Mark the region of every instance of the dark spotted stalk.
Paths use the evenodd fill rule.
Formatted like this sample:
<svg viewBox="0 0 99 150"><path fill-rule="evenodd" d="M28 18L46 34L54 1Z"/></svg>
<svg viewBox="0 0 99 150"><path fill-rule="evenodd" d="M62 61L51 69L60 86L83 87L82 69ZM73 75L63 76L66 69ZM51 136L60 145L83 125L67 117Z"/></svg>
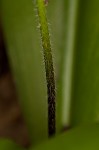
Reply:
<svg viewBox="0 0 99 150"><path fill-rule="evenodd" d="M50 38L49 32L47 19L46 14L46 5L48 2L48 0L37 0L36 2L38 18L39 22L40 33L41 35L43 51L45 66L46 78L47 86L48 102L48 131L49 137L55 134L56 126L55 128L56 124L55 126L56 123L55 118L55 86L54 71L53 64L52 51L51 47Z"/></svg>

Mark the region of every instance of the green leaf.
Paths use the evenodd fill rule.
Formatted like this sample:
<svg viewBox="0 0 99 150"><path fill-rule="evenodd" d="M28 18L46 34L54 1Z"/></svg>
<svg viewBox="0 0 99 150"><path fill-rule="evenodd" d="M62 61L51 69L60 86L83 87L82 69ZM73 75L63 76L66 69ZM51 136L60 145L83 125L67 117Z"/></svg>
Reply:
<svg viewBox="0 0 99 150"><path fill-rule="evenodd" d="M26 150L22 148L13 142L9 140L5 139L0 139L0 150Z"/></svg>
<svg viewBox="0 0 99 150"><path fill-rule="evenodd" d="M1 0L1 11L2 21L5 37L7 49L8 54L12 70L15 80L18 93L21 106L22 110L29 133L30 139L31 140L33 145L37 144L43 140L48 138L48 132L47 128L48 120L48 115L47 93L45 75L45 70L42 55L42 49L40 45L39 32L36 28L37 25L36 20L34 3L33 5L32 0L19 0L15 1L11 0ZM48 8L48 16L49 23L51 23L51 32L53 36L53 39L51 35L51 37L53 45L53 52L55 60L55 71L57 75L59 64L58 59L60 59L60 48L62 44L60 40L62 36L62 27L61 27L63 23L63 10L62 12L63 5L63 1L57 0L55 1L50 1L47 10ZM58 16L56 15L59 15L59 19L54 19ZM57 111L58 113L58 108Z"/></svg>
<svg viewBox="0 0 99 150"><path fill-rule="evenodd" d="M62 125L65 126L74 126L78 125L82 123L90 123L95 121L99 121L99 68L99 18L99 11L98 7L99 5L99 1L97 0L94 1L92 0L90 2L87 0L77 0L75 1L71 0L69 1L68 22L67 20L68 25L67 29L68 29L66 42L64 43L66 44L65 49L65 54L63 53L65 56L63 64L64 66L63 76L62 87L63 85L62 92L63 90L62 97L63 95L62 104L63 102L62 113L61 117L62 119Z"/></svg>
<svg viewBox="0 0 99 150"><path fill-rule="evenodd" d="M4 1L2 0L1 4L2 20L5 37L7 45L8 54L13 74L14 74L17 90L19 95L19 99L22 110L29 133L30 139L34 145L42 140L46 139L47 137L47 98L46 100L47 95L46 88L45 75L42 56L38 32L36 28L36 19L35 15L34 6L32 2L32 0L26 1L28 0L19 0L15 1L11 0L6 0Z"/></svg>
<svg viewBox="0 0 99 150"><path fill-rule="evenodd" d="M98 5L99 7L99 1L97 0L93 1L93 0L90 1L90 4L89 5L89 1L83 0L85 1L80 1L79 8L79 12L77 26L76 38L75 47L75 59L73 84L72 103L72 110L71 121L73 125L77 125L83 123L95 121L99 121L99 18L99 10Z"/></svg>
<svg viewBox="0 0 99 150"><path fill-rule="evenodd" d="M75 128L70 130L67 132L58 136L57 137L50 140L45 143L38 146L34 148L31 147L30 150L47 150L45 149L50 150L67 150L65 149L70 150L98 150L99 148L99 124L92 124L90 125L89 125L78 127Z"/></svg>

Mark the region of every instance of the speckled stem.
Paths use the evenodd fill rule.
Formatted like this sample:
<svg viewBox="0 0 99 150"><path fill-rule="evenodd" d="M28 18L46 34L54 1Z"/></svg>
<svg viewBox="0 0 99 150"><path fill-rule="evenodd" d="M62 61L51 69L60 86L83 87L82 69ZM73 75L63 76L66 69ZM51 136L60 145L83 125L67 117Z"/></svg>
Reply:
<svg viewBox="0 0 99 150"><path fill-rule="evenodd" d="M47 19L46 14L46 10L45 1L43 0L37 0L36 5L37 3L37 11L39 23L40 31L42 42L43 52L44 56L45 68L46 76L47 86L48 102L48 131L49 137L55 134L56 129L55 124L56 124L55 117L55 96L56 98L55 90L55 86L54 71L53 64L52 51L51 47L50 38L49 32Z"/></svg>

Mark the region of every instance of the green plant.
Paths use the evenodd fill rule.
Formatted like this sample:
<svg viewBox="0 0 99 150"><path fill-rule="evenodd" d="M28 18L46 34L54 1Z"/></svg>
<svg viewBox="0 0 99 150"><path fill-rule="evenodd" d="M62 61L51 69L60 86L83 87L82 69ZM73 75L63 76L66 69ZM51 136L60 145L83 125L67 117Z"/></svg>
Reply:
<svg viewBox="0 0 99 150"><path fill-rule="evenodd" d="M49 1L52 3L48 6L48 16L52 23L52 27L53 33L52 40L55 46L53 53L55 58L54 59L56 63L55 66L55 71L57 76L56 85L57 89L56 98L56 118L57 133L60 133L64 126L71 126L73 129L61 135L59 135L45 143L37 147L37 149L59 149L63 146L68 149L99 149L98 142L98 137L99 125L94 123L99 121L99 91L99 49L99 20L98 22L99 14L99 0L80 0L65 0L63 1L57 0L53 1ZM2 9L3 25L8 48L9 49L8 53L13 71L15 77L20 98L20 102L21 106L27 125L32 146L30 149L33 149L35 145L48 138L48 128L47 123L48 119L46 115L48 111L47 98L47 93L45 77L45 70L42 59L42 54L39 53L41 49L39 45L38 38L38 33L35 28L35 13L33 16L33 5L31 1L24 0L19 0L15 1L11 0L2 1ZM46 43L49 42L49 37L48 37ZM42 32L43 30L41 28L41 35L43 36ZM78 127L81 123L83 127ZM40 0L40 2L44 5L43 1ZM47 27L45 21L44 26ZM44 41L46 37L44 33ZM47 29L47 36L49 35ZM84 141L82 145L83 139Z"/></svg>
<svg viewBox="0 0 99 150"><path fill-rule="evenodd" d="M42 0L37 0L37 11L39 22L39 26L41 35L43 51L45 66L46 77L47 85L48 101L48 132L49 136L53 136L51 135L55 134L56 127L54 126L56 126L55 119L56 121L55 114L55 102L56 104L55 100L56 96L55 91L55 85L54 72L53 63L52 54L50 38L48 26L47 16L46 15L45 2Z"/></svg>

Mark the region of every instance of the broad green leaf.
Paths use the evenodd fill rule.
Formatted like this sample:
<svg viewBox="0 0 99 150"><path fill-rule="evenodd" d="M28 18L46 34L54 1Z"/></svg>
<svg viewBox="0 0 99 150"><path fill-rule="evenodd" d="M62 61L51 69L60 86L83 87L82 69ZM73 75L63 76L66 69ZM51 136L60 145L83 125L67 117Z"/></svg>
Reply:
<svg viewBox="0 0 99 150"><path fill-rule="evenodd" d="M75 48L74 46L75 52L74 71L73 81L73 85L72 90L73 88L72 97L72 110L71 121L73 125L77 125L83 123L95 121L99 121L98 118L99 120L99 18L99 2L98 0L92 1L94 0L90 0L90 2L87 0L81 0L83 1L79 1L79 6L78 17L76 34Z"/></svg>
<svg viewBox="0 0 99 150"><path fill-rule="evenodd" d="M32 0L27 1L19 0L15 1L11 0L7 1L8 0L2 1L2 19L6 42L7 42L8 52L12 68L13 73L15 77L16 87L17 85L17 90L19 94L19 98L22 110L26 123L28 127L29 135L33 145L40 141L46 138L47 138L47 101L46 86L44 70L43 62L40 45L38 32L36 26L36 20L34 8L34 4L33 4Z"/></svg>
<svg viewBox="0 0 99 150"><path fill-rule="evenodd" d="M98 150L99 148L99 124L93 124L89 125L80 127L75 127L77 128L72 129L69 131L58 136L57 137L50 140L45 143L38 146L34 148L31 147L30 150L47 150L45 149L50 150L62 150L60 149L65 150Z"/></svg>
<svg viewBox="0 0 99 150"><path fill-rule="evenodd" d="M40 45L39 32L37 28L37 21L34 4L32 0L27 1L19 0L15 1L11 0L1 0L1 13L3 29L4 29L5 38L7 46L8 54L12 70L15 80L22 110L26 123L33 146L34 145L45 139L47 139L48 135L47 124L48 120L47 115L48 111L46 86L45 75L43 59L42 53L42 49ZM51 34L53 49L54 60L56 77L59 71L59 63L61 52L62 43L61 40L63 37L63 30L62 25L64 21L63 18L63 1L57 0L55 1L50 1L48 7L47 6L48 14L48 19L50 24L51 22L51 26L49 25L51 29ZM57 103L58 107L60 102L58 99ZM56 20L57 16L58 14L58 20L57 18Z"/></svg>
<svg viewBox="0 0 99 150"><path fill-rule="evenodd" d="M13 142L9 140L5 139L0 139L0 150L26 150L24 149Z"/></svg>
<svg viewBox="0 0 99 150"><path fill-rule="evenodd" d="M62 114L61 119L62 117L62 123L65 127L65 125L69 125L73 126L78 125L82 123L88 123L99 120L99 67L99 18L99 1L97 0L89 0L91 1L85 0L70 0L69 3L68 23L67 32L67 38L65 44L66 44L65 49L65 54L63 52L63 55L65 55L64 61L63 81L62 80L63 86L63 97L62 102L63 100Z"/></svg>

